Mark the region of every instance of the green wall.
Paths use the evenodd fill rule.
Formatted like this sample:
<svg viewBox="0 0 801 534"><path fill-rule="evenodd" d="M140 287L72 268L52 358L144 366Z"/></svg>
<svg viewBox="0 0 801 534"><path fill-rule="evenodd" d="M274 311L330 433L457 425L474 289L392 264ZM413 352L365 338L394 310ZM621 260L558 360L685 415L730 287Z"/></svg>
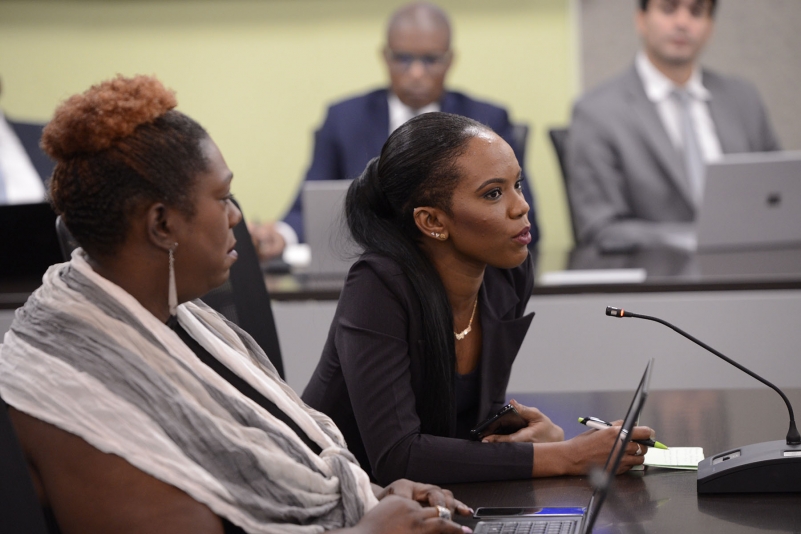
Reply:
<svg viewBox="0 0 801 534"><path fill-rule="evenodd" d="M154 74L177 92L180 109L201 122L217 142L235 174L234 190L249 219L269 220L280 216L292 201L310 159L313 132L323 119L326 106L334 100L386 83L380 54L386 17L401 1L365 0L159 1L4 1L0 3L0 73L4 87L0 104L10 117L46 121L61 100L115 74ZM453 17L456 61L449 78L449 86L507 106L514 120L532 124L526 167L533 179L544 247L564 247L571 241L561 179L546 128L567 123L570 103L578 88L572 0L450 0L439 2Z"/></svg>

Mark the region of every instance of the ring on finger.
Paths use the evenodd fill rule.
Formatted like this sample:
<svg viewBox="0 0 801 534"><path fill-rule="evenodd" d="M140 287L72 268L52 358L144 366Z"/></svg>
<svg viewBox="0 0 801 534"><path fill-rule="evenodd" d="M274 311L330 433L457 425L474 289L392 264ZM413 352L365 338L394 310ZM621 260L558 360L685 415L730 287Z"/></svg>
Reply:
<svg viewBox="0 0 801 534"><path fill-rule="evenodd" d="M642 451L641 445L639 444L637 444L637 450L634 454L635 456L639 456L643 454Z"/></svg>
<svg viewBox="0 0 801 534"><path fill-rule="evenodd" d="M449 509L445 507L440 505L436 505L436 508L438 513L438 517L446 520L450 520L453 518Z"/></svg>

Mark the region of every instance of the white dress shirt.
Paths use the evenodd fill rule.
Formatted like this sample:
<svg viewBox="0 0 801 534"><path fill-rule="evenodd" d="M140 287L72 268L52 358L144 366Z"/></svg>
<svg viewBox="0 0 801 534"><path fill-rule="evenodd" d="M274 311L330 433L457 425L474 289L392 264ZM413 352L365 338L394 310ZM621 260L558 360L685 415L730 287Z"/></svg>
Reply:
<svg viewBox="0 0 801 534"><path fill-rule="evenodd" d="M407 121L416 116L424 113L440 111L440 106L437 101L419 109L414 109L402 103L398 97L390 91L388 94L389 116L389 135Z"/></svg>
<svg viewBox="0 0 801 534"><path fill-rule="evenodd" d="M0 172L3 178L0 186L4 186L6 203L11 204L36 203L45 201L45 190L42 180L33 165L24 147L0 110Z"/></svg>
<svg viewBox="0 0 801 534"><path fill-rule="evenodd" d="M654 104L671 141L675 148L681 150L683 145L680 116L680 106L671 95L672 91L680 88L669 79L652 64L644 52L640 51L637 56L635 63L637 71L643 83L647 97ZM696 133L703 157L705 162L709 163L720 159L722 155L722 149L709 111L708 102L711 98L709 91L702 85L700 69L696 68L683 88L692 96L691 114Z"/></svg>

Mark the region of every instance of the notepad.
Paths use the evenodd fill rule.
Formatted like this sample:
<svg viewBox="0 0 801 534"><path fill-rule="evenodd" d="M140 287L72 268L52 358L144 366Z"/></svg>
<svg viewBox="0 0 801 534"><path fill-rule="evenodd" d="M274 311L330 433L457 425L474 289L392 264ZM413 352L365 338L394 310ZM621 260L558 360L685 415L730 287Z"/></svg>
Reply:
<svg viewBox="0 0 801 534"><path fill-rule="evenodd" d="M691 470L697 470L699 462L705 458L702 447L672 447L668 450L664 450L653 448L649 448L645 456L644 465L649 466L672 469Z"/></svg>

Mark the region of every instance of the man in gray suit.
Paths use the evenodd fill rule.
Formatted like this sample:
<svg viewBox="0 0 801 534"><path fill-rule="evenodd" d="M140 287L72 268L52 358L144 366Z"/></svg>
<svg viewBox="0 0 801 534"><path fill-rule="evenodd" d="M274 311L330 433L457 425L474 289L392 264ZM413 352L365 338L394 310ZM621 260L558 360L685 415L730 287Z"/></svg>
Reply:
<svg viewBox="0 0 801 534"><path fill-rule="evenodd" d="M758 93L752 85L744 81L719 75L699 67L698 58L713 29L716 0L640 0L635 23L643 45L630 69L583 96L575 105L567 147L567 185L579 244L593 244L605 251L622 251L655 246L673 246L692 249L695 245L694 222L703 190L704 163L721 158L721 154L778 150L779 146Z"/></svg>

